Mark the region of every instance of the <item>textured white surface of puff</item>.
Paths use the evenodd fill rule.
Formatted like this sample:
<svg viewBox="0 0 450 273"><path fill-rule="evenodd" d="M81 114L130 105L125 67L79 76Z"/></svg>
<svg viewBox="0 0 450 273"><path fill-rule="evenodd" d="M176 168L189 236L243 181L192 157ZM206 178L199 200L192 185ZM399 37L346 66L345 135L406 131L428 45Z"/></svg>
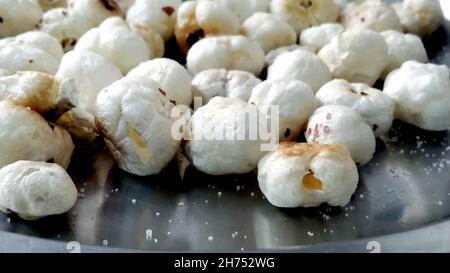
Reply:
<svg viewBox="0 0 450 273"><path fill-rule="evenodd" d="M360 165L364 165L372 159L376 149L376 142L374 134L372 130L369 126L356 111L348 107L339 105L326 105L317 109L309 120L307 130L305 134L308 143L335 144L341 144L347 146L354 161Z"/></svg>
<svg viewBox="0 0 450 273"><path fill-rule="evenodd" d="M385 81L384 92L392 98L396 103L396 110L395 117L425 130L436 131L447 130L450 126L450 74L449 69L446 65L424 64L413 61L407 61L398 69L390 73Z"/></svg>
<svg viewBox="0 0 450 273"><path fill-rule="evenodd" d="M325 203L334 206L345 206L350 200L357 187L359 177L357 168L348 151L343 145L328 145L284 142L279 144L277 149L263 157L258 165L258 181L260 189L271 204L278 207L284 207L288 208L297 207L315 207Z"/></svg>

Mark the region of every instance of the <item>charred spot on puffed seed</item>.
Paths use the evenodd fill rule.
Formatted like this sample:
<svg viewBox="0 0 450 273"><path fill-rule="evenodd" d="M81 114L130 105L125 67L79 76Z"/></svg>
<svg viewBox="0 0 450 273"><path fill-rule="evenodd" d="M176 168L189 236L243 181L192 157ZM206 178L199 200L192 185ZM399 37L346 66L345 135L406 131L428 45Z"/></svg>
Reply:
<svg viewBox="0 0 450 273"><path fill-rule="evenodd" d="M373 124L373 129L372 127L373 131L376 131L377 130L379 126L377 124Z"/></svg>
<svg viewBox="0 0 450 273"><path fill-rule="evenodd" d="M176 106L177 104L178 103L174 100L170 100L171 103Z"/></svg>
<svg viewBox="0 0 450 273"><path fill-rule="evenodd" d="M42 17L38 22L38 23L34 25L34 27L35 29L39 29L42 25L43 21Z"/></svg>
<svg viewBox="0 0 450 273"><path fill-rule="evenodd" d="M117 4L114 0L100 0L101 3L107 10L112 11L118 10L119 8Z"/></svg>
<svg viewBox="0 0 450 273"><path fill-rule="evenodd" d="M319 126L317 123L314 129L313 140L314 143L317 143L319 136L320 138L319 130Z"/></svg>
<svg viewBox="0 0 450 273"><path fill-rule="evenodd" d="M358 92L351 87L350 86L349 91L355 94L358 94Z"/></svg>
<svg viewBox="0 0 450 273"><path fill-rule="evenodd" d="M331 112L330 114L329 112L326 117L327 120L331 120L332 116Z"/></svg>
<svg viewBox="0 0 450 273"><path fill-rule="evenodd" d="M365 92L361 92L361 95L364 96L368 96L369 94Z"/></svg>
<svg viewBox="0 0 450 273"><path fill-rule="evenodd" d="M62 38L61 45L64 49L65 48L69 45L73 47L73 45L74 47L77 41L75 38L64 38L63 40Z"/></svg>
<svg viewBox="0 0 450 273"><path fill-rule="evenodd" d="M300 0L298 3L300 7L307 9L307 8L311 7L313 3L312 2L311 0Z"/></svg>
<svg viewBox="0 0 450 273"><path fill-rule="evenodd" d="M34 62L35 61L31 59L27 61L30 63L30 64Z"/></svg>
<svg viewBox="0 0 450 273"><path fill-rule="evenodd" d="M291 135L291 131L290 128L287 128L284 134L285 139L286 138L290 136Z"/></svg>
<svg viewBox="0 0 450 273"><path fill-rule="evenodd" d="M68 15L66 11L64 10L62 10L62 14L63 16L67 16Z"/></svg>
<svg viewBox="0 0 450 273"><path fill-rule="evenodd" d="M162 10L164 12L169 16L171 16L175 11L175 9L174 8L170 6L165 6L167 7L163 7Z"/></svg>
<svg viewBox="0 0 450 273"><path fill-rule="evenodd" d="M365 18L363 16L361 19L361 22L365 22Z"/></svg>
<svg viewBox="0 0 450 273"><path fill-rule="evenodd" d="M324 126L323 131L326 133L330 133L330 127L328 126Z"/></svg>
<svg viewBox="0 0 450 273"><path fill-rule="evenodd" d="M309 127L306 133L308 135L310 135L312 131L311 127L310 129Z"/></svg>
<svg viewBox="0 0 450 273"><path fill-rule="evenodd" d="M160 88L158 88L159 92L163 95L166 96L167 94L165 91Z"/></svg>
<svg viewBox="0 0 450 273"><path fill-rule="evenodd" d="M190 47L191 47L201 39L205 37L205 33L203 29L200 29L194 32L189 34L188 38L186 40L187 45Z"/></svg>
<svg viewBox="0 0 450 273"><path fill-rule="evenodd" d="M2 17L0 17L0 23L3 23L4 21Z"/></svg>

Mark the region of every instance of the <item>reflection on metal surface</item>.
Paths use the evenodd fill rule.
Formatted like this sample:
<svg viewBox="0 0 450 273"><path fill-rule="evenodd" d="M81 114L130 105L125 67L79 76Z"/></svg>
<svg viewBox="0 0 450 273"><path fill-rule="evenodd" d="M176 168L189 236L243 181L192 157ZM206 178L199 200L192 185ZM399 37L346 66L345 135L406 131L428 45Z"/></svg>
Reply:
<svg viewBox="0 0 450 273"><path fill-rule="evenodd" d="M448 0L440 0L441 6L444 13L444 15L446 19L450 19L450 1Z"/></svg>
<svg viewBox="0 0 450 273"><path fill-rule="evenodd" d="M159 251L236 251L274 248L279 251L356 251L367 252L367 244L371 241L379 241L382 251L450 251L450 145L449 132L426 132L398 122L385 141L377 140L377 152L373 161L361 169L359 186L350 204L344 208L335 208L324 205L318 208L279 209L270 205L258 189L255 174L219 177L208 176L188 168L183 183L179 180L176 166L170 166L161 176L139 177L128 175L112 166L111 160L102 152L92 159L84 153L76 156L70 170L80 192L80 198L73 210L65 215L51 217L33 222L26 222L16 217L0 214L0 230L15 233L11 235L0 231L0 251L54 251L67 252L66 242L81 242L81 252L104 251L116 251L120 249ZM433 62L450 64L450 42L448 38L450 27L448 21L446 26L424 41ZM37 237L64 242L60 244L37 239ZM418 229L439 222L443 223L423 229ZM376 237L387 234L396 234L380 238ZM100 248L90 247L85 245L96 245ZM153 236L148 236L148 229ZM408 230L414 231L397 234ZM105 240L107 247L102 247Z"/></svg>

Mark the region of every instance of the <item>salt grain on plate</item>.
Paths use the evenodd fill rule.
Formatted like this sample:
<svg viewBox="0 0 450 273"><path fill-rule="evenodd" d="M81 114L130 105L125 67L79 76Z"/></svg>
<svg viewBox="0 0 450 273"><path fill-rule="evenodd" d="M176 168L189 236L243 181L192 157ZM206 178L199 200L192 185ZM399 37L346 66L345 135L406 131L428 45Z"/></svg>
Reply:
<svg viewBox="0 0 450 273"><path fill-rule="evenodd" d="M152 240L152 234L153 234L151 229L147 229L146 232L146 240L148 241Z"/></svg>

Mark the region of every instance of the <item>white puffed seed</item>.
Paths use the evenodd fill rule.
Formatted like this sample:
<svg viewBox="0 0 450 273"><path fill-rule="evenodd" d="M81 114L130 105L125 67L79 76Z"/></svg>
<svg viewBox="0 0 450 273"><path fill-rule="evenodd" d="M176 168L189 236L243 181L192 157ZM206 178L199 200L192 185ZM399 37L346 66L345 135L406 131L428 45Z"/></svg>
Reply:
<svg viewBox="0 0 450 273"><path fill-rule="evenodd" d="M202 103L206 104L213 98L217 96L235 98L247 102L251 95L253 88L261 82L261 80L257 78L252 74L248 72L235 70L228 71L224 69L212 69L203 71L196 75L192 81L192 87L193 97L202 97Z"/></svg>
<svg viewBox="0 0 450 273"><path fill-rule="evenodd" d="M257 42L266 53L279 47L291 45L296 43L297 36L295 31L287 22L272 14L260 12L257 12L243 22L241 29L241 33Z"/></svg>
<svg viewBox="0 0 450 273"><path fill-rule="evenodd" d="M19 35L15 37L0 40L0 68L7 70L13 73L17 71L37 71L51 74L55 74L63 53L61 46L55 38L44 32L36 31L31 31Z"/></svg>
<svg viewBox="0 0 450 273"><path fill-rule="evenodd" d="M254 88L249 103L257 105L261 112L265 113L269 118L271 113L270 107L275 105L279 107L279 136L280 140L288 140L297 138L305 127L310 117L316 108L318 104L313 91L308 85L300 81L292 80L285 80L269 81L269 80L261 83Z"/></svg>
<svg viewBox="0 0 450 273"><path fill-rule="evenodd" d="M396 12L389 4L384 2L380 0L367 0L359 4L353 5L346 13L343 21L346 28L351 29L359 29L363 28L368 29L379 32L387 30L391 30L402 31L403 29L402 25L398 16Z"/></svg>
<svg viewBox="0 0 450 273"><path fill-rule="evenodd" d="M34 29L37 24L38 24L43 12L36 0L0 0L0 38L12 36Z"/></svg>
<svg viewBox="0 0 450 273"><path fill-rule="evenodd" d="M265 57L263 50L252 40L244 36L239 35L237 36L231 36L209 37L201 40L195 44L189 51L187 57L187 67L194 75L202 71L210 69L214 69L241 70L250 72L257 76L259 75L264 67Z"/></svg>
<svg viewBox="0 0 450 273"><path fill-rule="evenodd" d="M379 79L382 72L388 64L388 47L382 36L378 33L370 30L362 29L360 30L349 30L342 33L332 39L331 43L322 48L319 52L318 55L328 66L334 78L339 78L344 79L350 82L358 82L365 83L371 86Z"/></svg>
<svg viewBox="0 0 450 273"><path fill-rule="evenodd" d="M90 30L80 38L75 48L77 50L88 50L101 55L107 58L125 74L138 65L151 57L151 51L146 42L139 34L133 32L125 21L118 17L113 17L105 20L98 28L94 28Z"/></svg>
<svg viewBox="0 0 450 273"><path fill-rule="evenodd" d="M232 35L239 34L240 26L240 19L236 14L225 5L217 1L205 1L188 1L183 3L180 7L177 14L177 20L175 28L175 35L180 49L185 53L199 40L205 37L221 35Z"/></svg>
<svg viewBox="0 0 450 273"><path fill-rule="evenodd" d="M240 0L215 0L225 5L234 12L240 17L241 21L245 21L248 17L252 16L254 13L259 12L267 12L269 9L270 1L272 0L248 0L244 1Z"/></svg>
<svg viewBox="0 0 450 273"><path fill-rule="evenodd" d="M159 32L162 37L165 41L169 40L173 36L178 9L183 2L180 0L136 0L134 4L128 10L126 18L127 22L131 25L141 25Z"/></svg>
<svg viewBox="0 0 450 273"><path fill-rule="evenodd" d="M440 6L439 0L405 0L400 3L393 4L394 9L395 9L406 32L412 33L422 37L432 34L444 21L444 16L442 10Z"/></svg>
<svg viewBox="0 0 450 273"><path fill-rule="evenodd" d="M174 157L179 148L180 141L172 137L171 131L174 120L170 117L173 106L169 101L158 89L158 84L150 79L139 79L139 81L125 77L102 90L97 97L96 106L96 120L108 148L121 169L136 175L145 176L159 173Z"/></svg>
<svg viewBox="0 0 450 273"><path fill-rule="evenodd" d="M19 45L25 45L40 49L45 52L52 56L59 61L62 57L64 53L60 43L52 36L45 32L39 31L29 31L16 36L12 40L8 40L13 44ZM3 40L0 40L1 45Z"/></svg>
<svg viewBox="0 0 450 273"><path fill-rule="evenodd" d="M356 165L351 158L347 149L341 145L328 145L284 142L279 144L278 148L261 159L258 165L258 180L260 189L271 204L278 207L315 207L325 203L334 206L345 206L350 200L357 187L359 177Z"/></svg>
<svg viewBox="0 0 450 273"><path fill-rule="evenodd" d="M344 145L348 148L353 159L357 164L364 165L369 162L372 158L376 148L376 141L372 130L357 112L349 107L338 105L327 105L321 107L316 110L310 119L308 125L305 135L308 143L335 144L340 144Z"/></svg>
<svg viewBox="0 0 450 273"><path fill-rule="evenodd" d="M387 44L388 48L388 52L389 56L388 64L383 73L383 78L385 78L389 73L398 68L405 62L409 60L414 60L419 62L424 63L428 62L428 58L426 50L423 44L421 39L417 36L413 34L405 34L393 30L389 30L381 33Z"/></svg>
<svg viewBox="0 0 450 273"><path fill-rule="evenodd" d="M190 125L192 132L186 150L191 161L197 169L208 174L215 175L238 174L247 173L255 169L260 159L266 153L260 150L262 142L258 135L257 139L236 140L241 132L248 132L249 128L245 113L253 111L257 112L256 106L248 104L238 99L218 97L215 97L206 105L198 109L191 118ZM268 121L262 118L258 120L259 125ZM223 130L227 130L226 133L227 139L223 140ZM198 131L202 135L196 135ZM264 117L261 113L259 117Z"/></svg>
<svg viewBox="0 0 450 273"><path fill-rule="evenodd" d="M426 64L419 63L415 61L407 61L398 69L390 73L385 82L384 92L392 98L396 103L396 111L395 116L401 120L407 122L425 130L436 131L447 130L450 126L450 86L450 75L449 68L444 65Z"/></svg>
<svg viewBox="0 0 450 273"><path fill-rule="evenodd" d="M48 33L56 38L61 44L65 52L66 51L72 50L80 37L91 28L96 26L92 26L88 20L83 20L83 18L76 15L69 15L69 11L68 8L54 8L56 9L51 9L44 13L42 17L42 21L39 25L38 29L44 32Z"/></svg>
<svg viewBox="0 0 450 273"><path fill-rule="evenodd" d="M61 61L59 69L55 76L57 78L61 80L69 79L71 78L75 80L75 83L79 91L77 107L81 108L94 115L96 97L101 90L114 82L121 79L122 75L119 69L112 64L108 59L96 53L84 50L74 50L65 54Z"/></svg>
<svg viewBox="0 0 450 273"><path fill-rule="evenodd" d="M299 80L306 83L316 92L323 85L332 79L330 71L325 63L313 53L303 50L296 50L291 52L280 55L269 68L267 79L270 80L278 80L282 79L287 80Z"/></svg>
<svg viewBox="0 0 450 273"><path fill-rule="evenodd" d="M361 115L361 116L372 129L376 137L381 136L389 130L393 122L395 105L394 101L387 95L379 90L370 87L364 84L350 83L344 80L337 79L326 84L317 92L316 96L322 105L342 105L352 108Z"/></svg>
<svg viewBox="0 0 450 273"><path fill-rule="evenodd" d="M12 75L3 77L0 77L0 101L8 101L18 105L31 108L32 110L41 114L47 113L51 110L56 110L59 105L69 108L73 107L76 102L77 91L71 82L70 84L63 83L51 75L45 73L29 71L22 71Z"/></svg>
<svg viewBox="0 0 450 273"><path fill-rule="evenodd" d="M122 12L116 2L112 0L68 0L66 8L57 8L51 9L44 13L39 28L43 31L47 32L57 38L61 43L66 52L72 49L80 37L90 29L96 27L108 17L117 16L122 16Z"/></svg>
<svg viewBox="0 0 450 273"><path fill-rule="evenodd" d="M77 190L71 178L63 168L56 164L51 164L42 162L22 161L18 161L0 169L0 210L6 213L12 211L16 213L22 218L26 220L33 220L47 216L65 213L73 207L78 197Z"/></svg>
<svg viewBox="0 0 450 273"><path fill-rule="evenodd" d="M67 0L67 5L69 13L69 16L74 16L80 18L88 22L91 27L95 27L101 23L107 18L117 16L122 17L123 13L118 5L115 0Z"/></svg>
<svg viewBox="0 0 450 273"><path fill-rule="evenodd" d="M294 45L284 46L273 50L266 54L266 60L265 58L266 65L267 67L272 65L278 57L285 53L291 52L297 50L304 50L309 51L313 53L315 53L315 49L310 47L302 46L296 44Z"/></svg>
<svg viewBox="0 0 450 273"><path fill-rule="evenodd" d="M165 58L158 58L153 60L142 63L128 73L127 77L138 80L139 78L150 79L158 83L163 92L165 92L168 99L172 101L174 104L191 105L192 99L192 94L191 85L192 77L188 71L181 65L177 62L173 60Z"/></svg>
<svg viewBox="0 0 450 273"><path fill-rule="evenodd" d="M53 161L66 168L68 168L74 147L71 137L65 130L57 126L51 128L45 119L35 112L28 108L22 106L14 105L6 101L0 101L0 128L2 128L0 135L0 168L20 160L43 161L41 162Z"/></svg>
<svg viewBox="0 0 450 273"><path fill-rule="evenodd" d="M300 39L300 44L304 46L313 48L317 52L326 45L330 43L332 39L344 31L345 29L341 24L333 23L326 23L320 25L309 28L301 32Z"/></svg>
<svg viewBox="0 0 450 273"><path fill-rule="evenodd" d="M336 22L339 14L339 7L331 0L272 0L270 6L270 12L286 20L295 30L298 33L309 27L329 22Z"/></svg>

